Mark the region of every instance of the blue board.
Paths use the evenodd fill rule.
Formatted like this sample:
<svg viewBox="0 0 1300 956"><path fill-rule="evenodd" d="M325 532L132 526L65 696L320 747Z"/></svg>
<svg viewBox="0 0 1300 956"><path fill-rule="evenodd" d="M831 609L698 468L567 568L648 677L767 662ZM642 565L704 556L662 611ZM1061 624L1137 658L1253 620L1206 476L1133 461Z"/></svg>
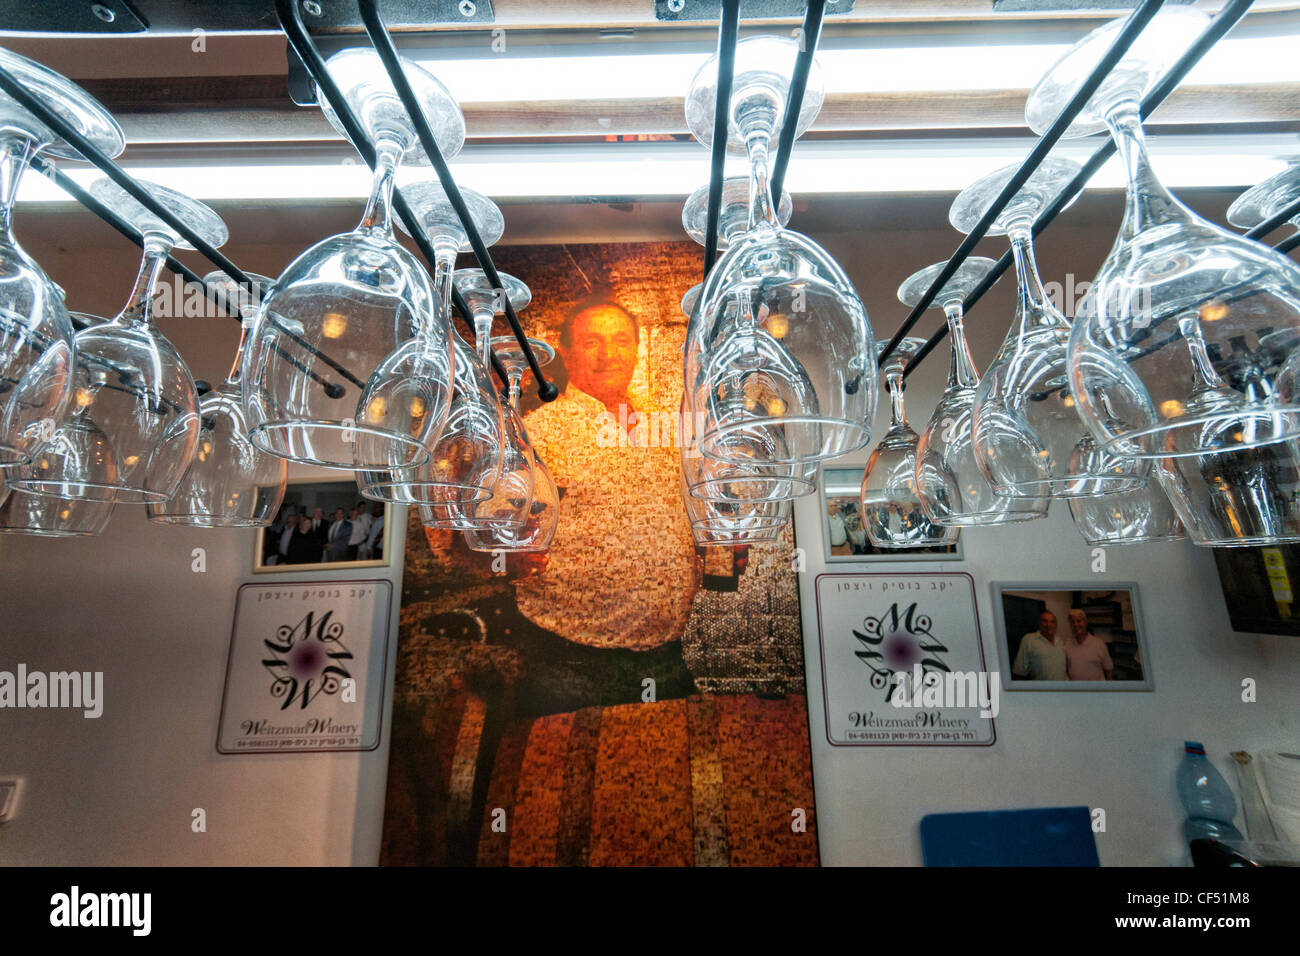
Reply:
<svg viewBox="0 0 1300 956"><path fill-rule="evenodd" d="M1086 807L1066 807L937 814L928 815L921 819L920 828L924 865L929 866L1024 866L1097 867L1100 863L1092 830L1090 810Z"/></svg>

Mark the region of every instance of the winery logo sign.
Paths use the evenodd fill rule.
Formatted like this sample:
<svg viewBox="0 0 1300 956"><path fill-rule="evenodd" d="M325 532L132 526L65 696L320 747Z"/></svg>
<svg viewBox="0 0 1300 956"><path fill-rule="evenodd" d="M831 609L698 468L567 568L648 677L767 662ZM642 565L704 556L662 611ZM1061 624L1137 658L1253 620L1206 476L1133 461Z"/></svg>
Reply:
<svg viewBox="0 0 1300 956"><path fill-rule="evenodd" d="M217 745L220 754L374 749L379 744L391 606L392 584L385 580L323 581L243 585L237 601Z"/></svg>
<svg viewBox="0 0 1300 956"><path fill-rule="evenodd" d="M972 581L969 575L936 573L820 574L815 583L828 742L836 746L925 745L990 745L995 739L993 720L999 711L1000 676L986 671Z"/></svg>

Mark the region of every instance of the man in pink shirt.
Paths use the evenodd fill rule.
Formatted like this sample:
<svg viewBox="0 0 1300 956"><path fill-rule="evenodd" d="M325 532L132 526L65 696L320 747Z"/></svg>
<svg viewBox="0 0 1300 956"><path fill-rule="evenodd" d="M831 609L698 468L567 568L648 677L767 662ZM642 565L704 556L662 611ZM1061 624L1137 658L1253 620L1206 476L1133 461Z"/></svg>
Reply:
<svg viewBox="0 0 1300 956"><path fill-rule="evenodd" d="M1067 674L1071 681L1094 681L1111 680L1113 676L1113 666L1105 642L1089 632L1086 614L1080 609L1071 609L1068 614L1072 637L1066 644Z"/></svg>

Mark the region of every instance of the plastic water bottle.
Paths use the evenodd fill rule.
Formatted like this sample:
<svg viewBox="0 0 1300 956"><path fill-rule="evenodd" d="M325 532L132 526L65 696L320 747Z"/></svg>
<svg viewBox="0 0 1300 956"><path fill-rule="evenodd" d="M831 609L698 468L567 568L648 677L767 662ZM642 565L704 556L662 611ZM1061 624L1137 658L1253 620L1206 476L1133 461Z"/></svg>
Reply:
<svg viewBox="0 0 1300 956"><path fill-rule="evenodd" d="M1216 839L1245 839L1232 823L1237 811L1236 800L1229 785L1207 758L1202 743L1188 740L1185 744L1185 753L1176 775L1178 791L1187 816L1184 826L1184 834L1188 841L1201 838Z"/></svg>

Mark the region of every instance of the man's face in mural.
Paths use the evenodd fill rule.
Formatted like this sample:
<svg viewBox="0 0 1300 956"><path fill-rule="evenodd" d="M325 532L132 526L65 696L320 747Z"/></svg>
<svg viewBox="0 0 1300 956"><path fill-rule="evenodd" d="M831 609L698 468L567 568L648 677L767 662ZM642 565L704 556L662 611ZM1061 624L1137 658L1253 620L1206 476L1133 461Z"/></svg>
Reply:
<svg viewBox="0 0 1300 956"><path fill-rule="evenodd" d="M637 363L638 332L636 324L624 310L614 305L602 305L582 310L572 321L565 361L572 383L578 388L609 406L626 401L626 393Z"/></svg>

